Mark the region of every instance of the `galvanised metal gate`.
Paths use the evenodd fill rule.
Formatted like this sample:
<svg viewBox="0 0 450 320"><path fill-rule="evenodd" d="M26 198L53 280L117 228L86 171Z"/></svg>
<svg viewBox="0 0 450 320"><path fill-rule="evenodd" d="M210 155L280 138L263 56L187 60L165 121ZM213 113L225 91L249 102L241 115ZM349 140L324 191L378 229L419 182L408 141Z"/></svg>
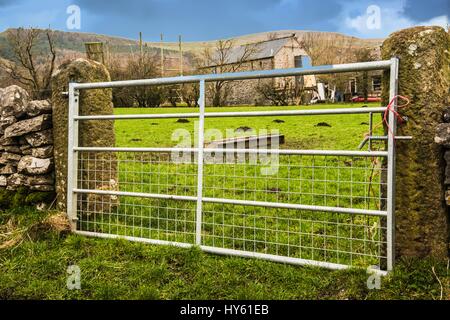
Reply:
<svg viewBox="0 0 450 320"><path fill-rule="evenodd" d="M75 232L83 235L107 238L123 238L134 241L189 247L196 245L206 252L264 259L280 262L340 269L352 266L375 266L383 272L393 270L394 259L395 140L396 124L395 113L385 107L237 112L205 112L205 83L211 82L325 74L376 70L390 70L390 97L393 102L391 110L396 110L398 71L398 60L394 58L388 61L381 61L306 68L260 71L97 83L69 83L69 125L67 210ZM387 141L387 149L372 151L331 150L297 150L266 148L209 149L204 147L205 118L291 116L358 114L372 114L389 112L389 126L391 133L381 139ZM193 113L112 115L78 115L79 90L137 86L170 85L171 84L200 83L199 112ZM198 147L169 148L165 147L149 148L91 147L78 145L79 123L85 121L105 121L129 119L163 119L190 118L198 119ZM252 156L259 156L278 157L277 170L270 175L261 171L262 164L251 160ZM219 161L205 161L205 157L211 158L221 153L232 160L243 154L242 161L236 161L231 164ZM185 154L181 161L173 161L173 155Z"/></svg>

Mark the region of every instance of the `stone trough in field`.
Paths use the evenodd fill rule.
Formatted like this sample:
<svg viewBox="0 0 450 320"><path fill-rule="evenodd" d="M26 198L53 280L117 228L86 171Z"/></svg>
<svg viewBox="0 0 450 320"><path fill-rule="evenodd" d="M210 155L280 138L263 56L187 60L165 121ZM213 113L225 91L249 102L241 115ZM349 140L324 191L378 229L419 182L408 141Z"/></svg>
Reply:
<svg viewBox="0 0 450 320"><path fill-rule="evenodd" d="M212 141L205 144L205 148L212 149L269 149L273 146L277 149L281 145L285 143L285 136L278 134L271 134L267 135L263 135L242 137L238 137L225 139Z"/></svg>

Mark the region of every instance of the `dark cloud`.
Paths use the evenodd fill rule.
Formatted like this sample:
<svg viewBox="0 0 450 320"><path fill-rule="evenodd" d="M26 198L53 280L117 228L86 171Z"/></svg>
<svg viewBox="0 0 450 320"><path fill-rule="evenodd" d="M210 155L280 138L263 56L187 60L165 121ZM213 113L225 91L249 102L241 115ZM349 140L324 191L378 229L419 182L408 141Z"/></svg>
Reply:
<svg viewBox="0 0 450 320"><path fill-rule="evenodd" d="M18 0L0 0L0 7L4 7L8 6L12 4L16 4L22 2Z"/></svg>
<svg viewBox="0 0 450 320"><path fill-rule="evenodd" d="M213 18L214 16L219 17L224 14L234 13L240 15L253 10L260 10L278 4L282 0L248 0L244 1L234 0L222 1L200 0L118 0L112 1L107 4L103 1L81 0L76 0L75 3L79 5L83 10L88 10L97 14L114 14L118 15L131 14L135 16L152 17L157 17L162 13L167 18L184 15L187 17L192 16L200 18L209 19Z"/></svg>
<svg viewBox="0 0 450 320"><path fill-rule="evenodd" d="M419 22L428 20L435 17L445 15L450 16L450 0L407 0L405 8L404 13L407 17Z"/></svg>
<svg viewBox="0 0 450 320"><path fill-rule="evenodd" d="M160 33L164 33L167 40L176 40L178 34L183 34L185 41L211 40L258 32L291 29L326 31L339 31L366 37L346 25L345 19L364 15L369 4L376 4L383 8L403 8L404 12L398 12L399 18L406 18L416 23L425 21L437 16L448 15L449 0L112 0L108 2L99 0L9 0L0 0L1 19L0 27L6 28L26 23L31 20L38 25L47 26L50 22L53 27L64 29L66 25L66 7L70 4L78 4L81 9L81 31L107 34L132 38L137 38L139 31L143 32L145 40L157 40Z"/></svg>
<svg viewBox="0 0 450 320"><path fill-rule="evenodd" d="M281 29L304 29L331 30L334 26L331 22L341 9L341 0L322 0L319 5L314 1L290 0L229 0L225 1L201 0L155 0L143 1L121 0L113 1L106 5L101 1L78 0L74 2L79 5L83 12L87 12L96 19L90 19L92 26L99 32L130 36L130 33L135 35L140 31L154 37L161 32L172 38L181 33L187 36L185 40L208 40L248 33Z"/></svg>

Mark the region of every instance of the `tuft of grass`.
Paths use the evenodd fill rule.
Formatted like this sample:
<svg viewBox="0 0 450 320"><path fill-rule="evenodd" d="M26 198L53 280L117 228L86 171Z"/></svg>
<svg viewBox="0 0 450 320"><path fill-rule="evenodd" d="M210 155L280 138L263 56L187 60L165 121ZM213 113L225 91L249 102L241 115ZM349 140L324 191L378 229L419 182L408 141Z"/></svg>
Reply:
<svg viewBox="0 0 450 320"><path fill-rule="evenodd" d="M47 211L46 212L38 211L31 207L16 207L16 208L7 212L0 212L0 249L7 249L16 247L26 240L36 240L54 235L63 236L67 234L71 229L65 214Z"/></svg>

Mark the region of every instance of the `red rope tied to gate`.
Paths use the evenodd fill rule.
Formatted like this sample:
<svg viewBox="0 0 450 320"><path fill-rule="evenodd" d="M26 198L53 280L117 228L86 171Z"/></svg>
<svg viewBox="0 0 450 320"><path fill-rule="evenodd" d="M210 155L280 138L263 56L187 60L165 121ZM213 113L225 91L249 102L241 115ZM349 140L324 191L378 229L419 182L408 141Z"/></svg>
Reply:
<svg viewBox="0 0 450 320"><path fill-rule="evenodd" d="M405 121L401 115L394 108L394 102L398 101L399 98L405 101L405 103L397 106L398 110L406 107L410 104L410 100L406 97L400 95L396 95L390 102L386 108L385 112L384 113L382 122L372 128L372 132L379 127L385 123L388 129L388 135L392 134L393 136L393 131L390 125L389 126L389 121L388 117L389 113L390 112L394 113L395 117L396 117L399 124L403 123ZM366 132L365 137L367 137L371 134Z"/></svg>
<svg viewBox="0 0 450 320"><path fill-rule="evenodd" d="M388 129L388 134L394 135L393 131L389 123L389 119L388 118L389 112L392 112L395 116L397 118L397 122L401 125L404 121L403 117L394 109L394 104L399 98L405 101L406 102L402 105L397 106L398 109L404 108L408 106L410 104L410 100L406 97L399 95L397 95L391 100L386 109L384 113L383 119L383 123L385 123Z"/></svg>

